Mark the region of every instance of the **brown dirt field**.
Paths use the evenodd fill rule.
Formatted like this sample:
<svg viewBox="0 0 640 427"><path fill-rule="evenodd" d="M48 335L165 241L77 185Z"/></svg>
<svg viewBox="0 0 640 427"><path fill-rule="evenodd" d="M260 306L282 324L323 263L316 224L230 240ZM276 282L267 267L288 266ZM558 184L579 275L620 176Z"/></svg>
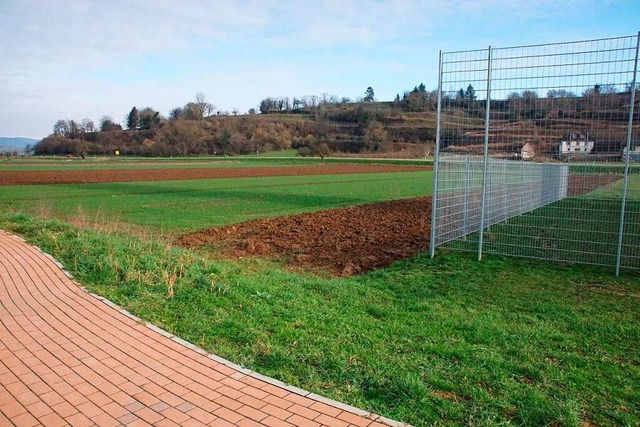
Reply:
<svg viewBox="0 0 640 427"><path fill-rule="evenodd" d="M568 191L568 196L575 196L588 193L602 187L604 187L617 181L622 179L622 175L612 174L569 174Z"/></svg>
<svg viewBox="0 0 640 427"><path fill-rule="evenodd" d="M232 257L255 256L271 256L288 258L291 267L320 268L328 271L334 275L349 276L389 265L394 262L428 250L431 202L431 197L417 198L386 202L273 218L259 219L232 226L218 227L185 235L178 239L178 244L187 247L213 246Z"/></svg>
<svg viewBox="0 0 640 427"><path fill-rule="evenodd" d="M431 167L417 166L390 165L354 164L326 164L322 165L275 167L225 168L198 168L180 169L176 168L148 169L87 170L33 171L0 171L0 185L70 184L87 183L124 182L174 180L262 177L346 174L399 172L431 170Z"/></svg>

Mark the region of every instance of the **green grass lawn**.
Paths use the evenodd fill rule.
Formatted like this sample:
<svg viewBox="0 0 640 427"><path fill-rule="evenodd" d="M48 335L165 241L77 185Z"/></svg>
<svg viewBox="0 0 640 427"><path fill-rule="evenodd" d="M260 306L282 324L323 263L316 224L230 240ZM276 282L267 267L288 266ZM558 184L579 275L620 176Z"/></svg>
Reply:
<svg viewBox="0 0 640 427"><path fill-rule="evenodd" d="M61 260L80 282L139 316L220 356L297 386L413 425L515 425L530 426L636 425L640 424L640 281L637 273L624 272L616 279L611 270L491 256L478 263L473 255L440 251L432 261L425 253L387 268L350 278L330 278L284 270L280 265L262 260L217 261L215 255L171 247L155 237L160 233L175 233L262 216L273 216L427 194L431 191L431 172L107 184L3 187L0 192L0 228L15 231ZM100 222L120 220L150 232L144 239L121 231L102 232L53 220L39 219L19 211L44 212L80 223L79 216ZM176 275L175 296L168 298L166 278Z"/></svg>
<svg viewBox="0 0 640 427"><path fill-rule="evenodd" d="M325 175L290 177L248 178L121 183L14 186L1 187L0 198L0 209L50 215L60 218L94 222L115 222L139 226L156 233L180 233L214 226L230 224L261 217L278 216L388 200L428 195L431 191L432 172L411 172L341 175Z"/></svg>
<svg viewBox="0 0 640 427"><path fill-rule="evenodd" d="M388 268L350 279L334 279L284 271L277 266L260 260L244 260L237 263L211 261L194 252L165 246L155 241L76 228L65 223L38 220L24 214L0 214L0 226L20 234L61 260L80 282L143 318L210 351L280 380L418 426L437 425L519 425L528 426L637 425L640 421L640 285L637 275L613 276L610 270L556 265L535 261L488 257L482 263L464 254L440 253L433 261L424 254ZM165 273L177 276L174 298L168 298Z"/></svg>

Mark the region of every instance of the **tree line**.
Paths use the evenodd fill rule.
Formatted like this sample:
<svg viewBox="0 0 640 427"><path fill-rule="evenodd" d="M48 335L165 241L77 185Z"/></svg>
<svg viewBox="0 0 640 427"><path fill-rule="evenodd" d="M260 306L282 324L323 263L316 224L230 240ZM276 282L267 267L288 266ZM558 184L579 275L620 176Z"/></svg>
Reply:
<svg viewBox="0 0 640 427"><path fill-rule="evenodd" d="M230 117L229 113L217 111L202 92L197 93L194 100L171 110L167 118L151 107L139 108L135 105L124 118L125 129L110 116L102 116L97 127L90 119L74 120L58 120L53 127L53 133L32 148L35 154L112 154L116 149L123 154L150 156L176 156L206 154L216 155L239 154L282 149L291 147L303 149L302 153L331 150L352 152L369 151L385 151L393 144L416 143L425 144L433 143L435 135L434 129L402 125L404 113L435 111L437 107L437 90L427 90L425 84L421 83L397 96L392 102L376 102L373 88L368 86L362 97L353 102L349 98L326 94L317 96L266 98L260 102L260 115L254 110L239 117ZM584 90L580 96L566 89L550 89L542 99L535 90L508 93L504 98L491 100L491 112L507 120L594 117L605 114L607 120L626 119L624 108L631 90L630 85L620 92L611 84L597 84ZM469 84L456 91L443 92L442 105L445 112L454 109L463 108L471 114L482 116L484 100L479 100L474 86Z"/></svg>

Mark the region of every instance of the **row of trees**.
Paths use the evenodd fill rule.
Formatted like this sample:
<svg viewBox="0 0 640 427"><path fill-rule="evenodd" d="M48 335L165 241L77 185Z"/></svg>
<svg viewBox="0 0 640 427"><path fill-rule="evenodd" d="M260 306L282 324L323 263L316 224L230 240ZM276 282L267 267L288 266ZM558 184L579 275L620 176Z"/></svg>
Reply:
<svg viewBox="0 0 640 427"><path fill-rule="evenodd" d="M405 111L410 112L415 112L431 110L435 110L437 103L437 90L427 91L423 82L418 85L414 86L414 89L410 91L404 91L402 99L398 93L393 103L399 106Z"/></svg>
<svg viewBox="0 0 640 427"><path fill-rule="evenodd" d="M268 97L260 101L259 108L260 113L264 114L275 113L283 113L300 112L303 110L309 110L329 105L344 104L352 102L349 98L345 97L340 98L336 95L331 95L327 93L322 94L289 98L290 97Z"/></svg>
<svg viewBox="0 0 640 427"><path fill-rule="evenodd" d="M340 97L326 93L319 95L314 95L290 98L288 97L268 97L262 100L259 105L259 110L261 114L280 113L297 113L306 110L311 110L321 108L326 106L342 104L348 104L354 101L347 97ZM364 96L355 100L356 103L363 102L375 102L375 91L370 85L365 91Z"/></svg>
<svg viewBox="0 0 640 427"><path fill-rule="evenodd" d="M170 111L168 121L185 120L201 120L210 115L214 112L215 106L206 100L206 96L203 92L196 93L195 101L187 103L184 107L176 107ZM162 122L167 120L157 111L149 107L147 107L140 111L134 106L125 119L127 129L132 130L152 130L158 127Z"/></svg>
<svg viewBox="0 0 640 427"><path fill-rule="evenodd" d="M91 119L85 118L80 121L63 119L57 120L53 127L53 135L65 137L70 137L75 135L95 132L100 131L106 131L121 130L122 126L114 121L111 116L102 116L102 117L97 128Z"/></svg>
<svg viewBox="0 0 640 427"><path fill-rule="evenodd" d="M251 117L234 119L230 117L220 116L210 120L162 120L158 126L147 129L139 127L127 130L115 129L110 131L87 133L78 133L70 135L53 134L45 138L35 146L35 154L112 154L116 149L122 154L152 156L181 156L201 154L221 155L228 154L246 154L258 151L280 150L290 147L293 140L302 138L317 129L312 127L312 121L306 119L287 124L275 121L266 121Z"/></svg>
<svg viewBox="0 0 640 427"><path fill-rule="evenodd" d="M164 119L159 112L149 107L144 108L140 112L135 105L127 116L126 121L127 128L130 130L152 130L157 128Z"/></svg>

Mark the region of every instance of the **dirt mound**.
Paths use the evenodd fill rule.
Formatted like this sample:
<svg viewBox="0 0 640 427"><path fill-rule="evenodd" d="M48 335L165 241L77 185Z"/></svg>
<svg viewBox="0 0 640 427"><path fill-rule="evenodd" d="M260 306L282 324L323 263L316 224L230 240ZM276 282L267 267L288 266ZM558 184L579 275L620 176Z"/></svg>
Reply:
<svg viewBox="0 0 640 427"><path fill-rule="evenodd" d="M317 175L372 173L405 172L424 170L431 170L431 167L394 165L354 164L327 164L325 165L313 165L278 167L197 168L124 169L33 171L0 171L0 185L70 184L85 183L126 182L173 180L232 178Z"/></svg>
<svg viewBox="0 0 640 427"><path fill-rule="evenodd" d="M414 198L289 216L255 220L232 226L214 228L182 236L178 241L180 245L188 247L211 245L220 248L223 252L235 257L255 255L262 256L286 256L291 266L309 268L323 268L336 275L348 276L389 265L393 262L428 250L430 223L431 197Z"/></svg>

